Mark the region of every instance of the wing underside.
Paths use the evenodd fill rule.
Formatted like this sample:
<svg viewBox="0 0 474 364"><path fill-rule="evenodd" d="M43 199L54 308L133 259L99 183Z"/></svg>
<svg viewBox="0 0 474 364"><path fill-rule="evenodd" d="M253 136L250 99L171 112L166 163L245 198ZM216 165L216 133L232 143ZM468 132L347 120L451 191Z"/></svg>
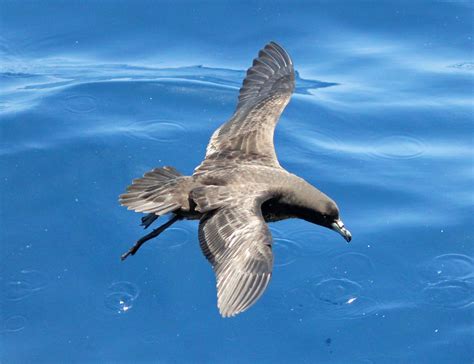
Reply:
<svg viewBox="0 0 474 364"><path fill-rule="evenodd" d="M231 119L214 132L208 145L205 160L197 169L195 173L205 172L211 165L219 165L220 161L225 160L227 165L231 162L260 164L272 166L279 166L274 149L273 140L274 129L284 109L288 103L294 88L294 70L292 61L286 51L276 43L271 42L260 51L258 57L253 61L253 65L248 69L247 74L239 93L239 101L235 112Z"/></svg>
<svg viewBox="0 0 474 364"><path fill-rule="evenodd" d="M201 221L199 228L199 238L202 251L213 267L216 276L219 312L225 317L233 316L244 311L256 302L263 293L267 286L271 277L273 264L272 243L271 235L261 213L260 206L256 201L242 200L232 206L227 206L207 213Z"/></svg>

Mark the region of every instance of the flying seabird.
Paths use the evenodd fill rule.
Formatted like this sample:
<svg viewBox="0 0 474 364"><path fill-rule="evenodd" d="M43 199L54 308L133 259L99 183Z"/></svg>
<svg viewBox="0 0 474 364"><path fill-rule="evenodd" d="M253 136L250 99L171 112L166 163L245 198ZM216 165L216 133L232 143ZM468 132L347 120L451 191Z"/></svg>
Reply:
<svg viewBox="0 0 474 364"><path fill-rule="evenodd" d="M172 167L157 168L145 173L142 178L135 179L124 194L120 195L120 203L128 209L148 214L141 219L145 229L160 216L171 213L172 217L169 221L142 238L126 253L122 255L122 260L136 253L143 243L158 235L178 220L185 219L199 219L199 240L202 251L211 264L216 275L218 306L221 316L228 317L236 315L246 310L258 300L268 285L273 268L272 238L267 223L290 218L299 218L336 231L349 242L352 235L345 227L339 215L339 209L333 200L304 180L281 167L276 156L273 142L274 130L281 114L289 101L295 86L295 75L292 60L286 51L274 42L270 42L260 52L248 70L239 93L237 108L231 118L214 132L208 144L204 161L197 167L191 176L184 176Z"/></svg>

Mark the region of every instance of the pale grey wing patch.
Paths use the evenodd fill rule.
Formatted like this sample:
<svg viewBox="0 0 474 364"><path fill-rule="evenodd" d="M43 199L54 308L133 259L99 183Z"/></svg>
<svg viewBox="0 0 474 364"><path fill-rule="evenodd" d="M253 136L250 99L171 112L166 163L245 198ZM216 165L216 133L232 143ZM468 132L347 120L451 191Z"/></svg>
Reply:
<svg viewBox="0 0 474 364"><path fill-rule="evenodd" d="M194 174L195 176L218 170L237 168L245 165L271 167L277 168L280 166L275 155L270 152L265 155L254 153L243 154L241 151L224 150L223 151L215 153L207 158L195 169Z"/></svg>
<svg viewBox="0 0 474 364"><path fill-rule="evenodd" d="M208 186L202 186L194 188L190 193L190 197L196 204L196 210L202 213L210 211L231 203L239 192L229 187L225 186L219 186L212 185Z"/></svg>
<svg viewBox="0 0 474 364"><path fill-rule="evenodd" d="M291 98L295 83L293 63L285 50L272 41L259 52L259 57L253 62L253 66L247 71L247 75L240 91L238 105L233 117L214 132L209 142L206 152L206 157L201 166L196 168L195 174L201 173L211 165L221 160L229 162L236 159L240 162L280 167L275 153L273 141L274 130L281 114Z"/></svg>
<svg viewBox="0 0 474 364"><path fill-rule="evenodd" d="M216 276L217 283L218 305L221 315L225 317L233 316L244 311L256 302L263 293L267 286L272 274L273 258L271 245L272 239L268 228L261 214L260 205L256 206L256 200L243 200L236 206L224 207L209 213L201 220L199 230L199 239L203 253L213 266Z"/></svg>

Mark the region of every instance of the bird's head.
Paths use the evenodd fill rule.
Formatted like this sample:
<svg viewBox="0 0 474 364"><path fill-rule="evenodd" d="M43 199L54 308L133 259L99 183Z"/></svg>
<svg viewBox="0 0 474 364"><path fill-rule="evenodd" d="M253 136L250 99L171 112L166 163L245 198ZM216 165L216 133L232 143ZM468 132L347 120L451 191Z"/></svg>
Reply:
<svg viewBox="0 0 474 364"><path fill-rule="evenodd" d="M345 228L344 224L340 218L339 209L336 203L328 196L305 181L300 179L294 184L292 188L286 191L279 199L280 203L285 206L284 210L290 212L290 216L301 218L309 222L328 228L337 232L349 243L352 238L350 231Z"/></svg>
<svg viewBox="0 0 474 364"><path fill-rule="evenodd" d="M327 196L323 195L324 199L320 199L312 206L310 214L306 216L306 220L324 227L328 228L337 232L348 242L350 242L352 238L350 231L345 227L343 222L340 218L339 209L336 203Z"/></svg>
<svg viewBox="0 0 474 364"><path fill-rule="evenodd" d="M350 242L352 238L350 231L345 227L343 222L340 218L339 214L339 210L335 202L334 203L331 199L325 206L322 212L322 217L324 221L324 226L329 228L339 233L348 242Z"/></svg>

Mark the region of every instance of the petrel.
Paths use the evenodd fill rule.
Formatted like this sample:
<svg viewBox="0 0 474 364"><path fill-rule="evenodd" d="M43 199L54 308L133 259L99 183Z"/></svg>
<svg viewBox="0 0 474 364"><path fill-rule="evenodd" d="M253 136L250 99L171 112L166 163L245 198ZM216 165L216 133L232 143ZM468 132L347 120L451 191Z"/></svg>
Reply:
<svg viewBox="0 0 474 364"><path fill-rule="evenodd" d="M124 194L120 195L120 204L134 211L147 214L141 219L145 229L160 216L171 213L171 218L164 224L139 240L129 251L122 255L122 260L136 253L142 244L155 237L178 220L185 219L199 219L199 240L202 251L212 266L216 276L217 285L217 304L222 317L234 316L248 309L260 298L270 281L273 266L272 237L267 223L290 218L299 218L333 230L342 235L348 243L351 239L351 234L345 227L340 217L338 207L333 200L303 179L282 168L277 158L273 143L274 129L295 88L295 76L293 63L287 52L275 42L270 42L259 53L247 73L240 90L236 109L231 118L214 132L208 144L204 160L195 170L191 176L184 176L172 167L156 168L144 174L142 178L135 179Z"/></svg>

